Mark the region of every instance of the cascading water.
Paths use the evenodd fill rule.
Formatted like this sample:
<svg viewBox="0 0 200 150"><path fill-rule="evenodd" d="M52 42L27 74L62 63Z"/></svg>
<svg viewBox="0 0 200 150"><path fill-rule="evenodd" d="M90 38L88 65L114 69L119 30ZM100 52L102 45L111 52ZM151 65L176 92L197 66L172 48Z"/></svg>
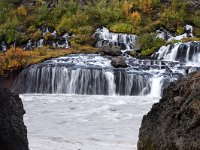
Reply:
<svg viewBox="0 0 200 150"><path fill-rule="evenodd" d="M86 55L72 55L55 59L50 60L43 63L32 66L22 71L15 83L13 87L14 91L21 93L57 93L80 94L105 95L136 95L147 94L150 90L150 82L148 82L149 74L144 74L131 68L130 70L122 69L116 69L110 66L111 59L107 58L104 58L98 55L90 54ZM142 94L141 91L145 91Z"/></svg>
<svg viewBox="0 0 200 150"><path fill-rule="evenodd" d="M198 57L200 53L200 42L189 42L185 43L177 43L170 45L166 46L162 46L156 54L153 55L159 59L163 59L167 61L177 61L187 63L196 63L196 64L198 67L199 59Z"/></svg>
<svg viewBox="0 0 200 150"><path fill-rule="evenodd" d="M172 34L168 31L166 29L162 28L158 30L157 29L158 36L157 34L157 38L160 38L165 40L168 41L180 40L186 38L192 38L193 36L193 26L189 25L186 25L185 28L185 33L181 35Z"/></svg>
<svg viewBox="0 0 200 150"><path fill-rule="evenodd" d="M164 60L141 60L134 58L130 57L126 57L125 60L128 65L128 68L115 68L111 66L111 57L103 57L99 55L95 54L81 54L79 55L71 55L64 57L57 58L46 61L42 63L31 66L22 71L18 77L13 85L13 91L21 93L52 93L75 94L103 95L145 95L160 96L162 93L162 89L167 86L170 82L175 80L187 73L199 68L192 66L187 66L183 64L177 62Z"/></svg>
<svg viewBox="0 0 200 150"><path fill-rule="evenodd" d="M40 48L44 46L45 45L46 45L56 48L68 48L70 47L68 41L71 36L67 33L63 34L65 35L59 36L58 36L57 32L55 30L51 31L50 31L48 27L44 27L40 30L42 33L42 37L37 41L29 40L24 48L26 50L33 50L35 48ZM48 40L45 40L45 37L48 33L50 35L47 35L52 37Z"/></svg>
<svg viewBox="0 0 200 150"><path fill-rule="evenodd" d="M97 40L96 45L97 48L104 46L109 45L113 47L120 47L122 51L123 50L130 50L134 49L136 42L137 36L133 34L114 33L109 31L107 28L103 27L99 28L98 28L94 34L94 36Z"/></svg>

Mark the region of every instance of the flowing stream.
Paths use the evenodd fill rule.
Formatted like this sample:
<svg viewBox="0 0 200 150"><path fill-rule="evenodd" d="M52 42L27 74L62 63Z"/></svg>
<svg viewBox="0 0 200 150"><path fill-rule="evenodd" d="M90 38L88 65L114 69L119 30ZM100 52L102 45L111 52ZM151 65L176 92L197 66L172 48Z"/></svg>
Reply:
<svg viewBox="0 0 200 150"><path fill-rule="evenodd" d="M91 96L85 95L86 96L78 95L61 95L29 94L27 95L20 95L23 101L26 112L24 123L27 125L30 150L111 150L137 150L137 145L138 135L139 129L143 115L147 113L150 109L152 104L158 101L158 98L154 98L145 96L103 96L95 95Z"/></svg>

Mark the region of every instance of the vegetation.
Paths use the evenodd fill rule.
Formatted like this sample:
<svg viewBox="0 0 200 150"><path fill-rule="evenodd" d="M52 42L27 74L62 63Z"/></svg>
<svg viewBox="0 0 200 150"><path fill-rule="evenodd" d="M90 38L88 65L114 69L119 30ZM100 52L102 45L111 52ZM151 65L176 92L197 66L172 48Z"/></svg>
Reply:
<svg viewBox="0 0 200 150"><path fill-rule="evenodd" d="M0 54L0 75L3 75L17 69L21 69L28 66L32 64L39 63L45 60L56 57L63 56L70 54L79 53L93 53L97 50L95 48L87 46L83 46L75 49L73 48L65 49L53 50L46 47L38 49L36 49L33 51L24 51L23 49L17 48L10 48L7 52L3 53Z"/></svg>
<svg viewBox="0 0 200 150"><path fill-rule="evenodd" d="M189 8L189 2L177 0L169 0L169 4L161 3L160 0L109 0L98 0L94 1L84 0L84 5L74 0L68 0L66 3L65 0L38 0L34 5L30 5L26 0L24 3L19 2L22 0L0 0L0 41L5 41L10 44L17 43L18 46L29 39L38 40L42 35L41 31L37 29L42 26L50 27L56 29L60 35L65 32L77 34L71 41L72 47L74 47L73 52L78 51L79 47L85 45L91 46L94 42L92 35L97 27L104 26L115 32L136 33L139 37L139 44L143 46L142 55L149 55L153 52L160 46L167 44L162 40L156 39L154 34L157 29L162 26L168 30L175 33L180 34L184 32L183 26L188 23L194 25L194 33L196 36L200 36L200 11L193 9L192 12ZM69 53L68 50L64 51L52 51L44 48L41 50L36 50L32 52L25 52L18 49L14 50L12 49L6 53L1 55L1 62L7 62L1 67L4 71L5 67L11 68L18 65L21 66L25 66L34 63L38 59L42 60L53 56L62 55L66 53ZM8 56L16 54L10 54L12 53L23 54L23 60L13 57L13 61L9 60ZM51 35L46 34L45 39L52 39ZM29 57L26 55L32 55L36 58ZM46 55L41 56L41 53L46 53ZM22 61L20 65L16 61ZM23 27L23 31L19 29ZM40 56L37 59L36 56Z"/></svg>

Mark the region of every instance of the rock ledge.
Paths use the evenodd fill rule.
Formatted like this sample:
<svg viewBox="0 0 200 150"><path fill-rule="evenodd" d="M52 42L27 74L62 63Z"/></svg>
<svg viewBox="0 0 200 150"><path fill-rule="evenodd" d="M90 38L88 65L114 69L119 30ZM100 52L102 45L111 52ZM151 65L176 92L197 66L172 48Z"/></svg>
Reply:
<svg viewBox="0 0 200 150"><path fill-rule="evenodd" d="M142 125L139 132L138 150L200 150L200 72L196 72L198 73L193 73L181 79L170 84L169 87L164 90L163 98L160 99L160 102L153 105L151 110L148 114L143 117Z"/></svg>

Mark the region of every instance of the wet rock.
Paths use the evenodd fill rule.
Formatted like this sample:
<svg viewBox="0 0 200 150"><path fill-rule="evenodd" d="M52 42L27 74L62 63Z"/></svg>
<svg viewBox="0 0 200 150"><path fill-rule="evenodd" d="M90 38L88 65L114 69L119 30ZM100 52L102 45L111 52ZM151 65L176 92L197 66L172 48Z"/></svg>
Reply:
<svg viewBox="0 0 200 150"><path fill-rule="evenodd" d="M23 120L23 116L25 113L22 102L18 95L13 94L9 91L5 89L0 89L0 136L0 149L3 150L28 150L28 146L27 133L26 127L24 124Z"/></svg>
<svg viewBox="0 0 200 150"><path fill-rule="evenodd" d="M129 65L127 65L123 56L120 56L115 58L111 61L111 65L116 68L121 68L119 67L124 68L125 68Z"/></svg>
<svg viewBox="0 0 200 150"><path fill-rule="evenodd" d="M163 98L160 99L160 102L153 105L151 110L148 114L143 117L143 119L139 134L138 150L196 150L200 149L200 72L196 72L189 75L181 79L170 84L164 91Z"/></svg>
<svg viewBox="0 0 200 150"><path fill-rule="evenodd" d="M98 49L98 52L103 55L118 56L122 54L120 47L112 47L108 45L104 46L103 46Z"/></svg>

